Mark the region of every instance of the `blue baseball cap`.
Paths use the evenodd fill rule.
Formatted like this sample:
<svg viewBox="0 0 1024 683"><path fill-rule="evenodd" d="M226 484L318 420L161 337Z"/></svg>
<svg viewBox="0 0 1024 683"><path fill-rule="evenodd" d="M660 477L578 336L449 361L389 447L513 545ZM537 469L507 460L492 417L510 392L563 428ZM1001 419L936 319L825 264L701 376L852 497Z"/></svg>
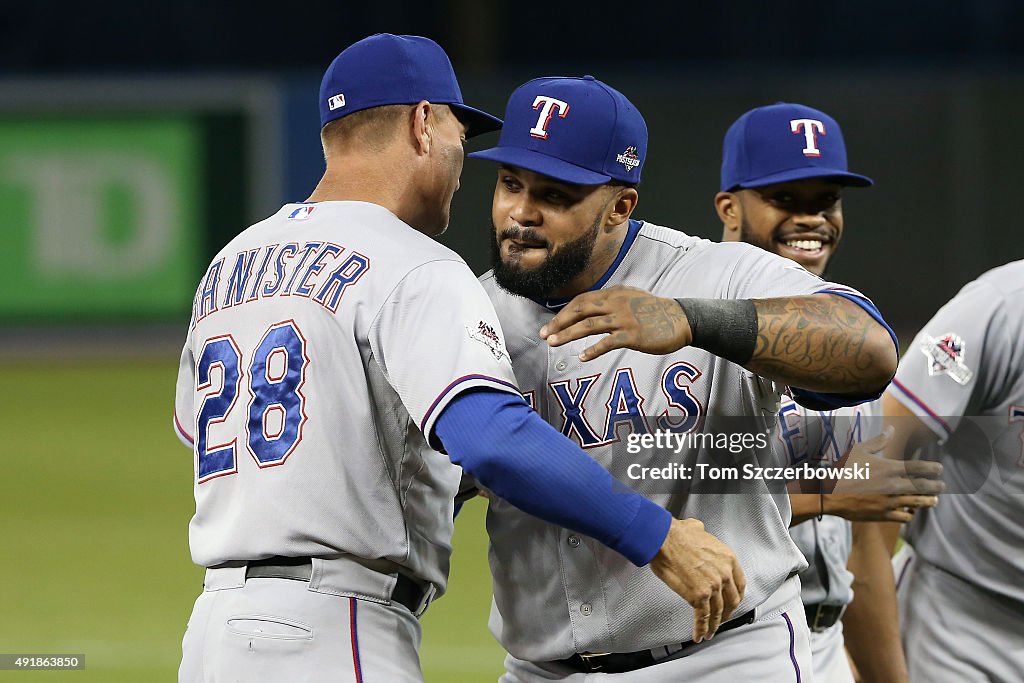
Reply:
<svg viewBox="0 0 1024 683"><path fill-rule="evenodd" d="M638 184L647 151L648 135L646 124L640 113L621 93L591 76L578 77L548 77L531 80L515 90L508 101L501 135L497 147L471 153L469 157L486 159L531 171L569 183L589 185L604 184L613 179Z"/></svg>
<svg viewBox="0 0 1024 683"><path fill-rule="evenodd" d="M447 104L467 127L467 137L500 129L502 120L465 104L452 65L446 53L436 42L424 37L381 33L362 39L344 50L335 58L324 74L319 93L319 106L321 126L355 112L379 106L395 104L414 104L424 100L437 104Z"/></svg>
<svg viewBox="0 0 1024 683"><path fill-rule="evenodd" d="M832 178L845 185L863 187L873 185L873 179L848 171L846 150L841 130L837 122L825 113L804 105L780 102L772 105L752 109L741 116L727 131L724 140L721 173L721 191L732 191L739 188L755 187L801 179L824 177Z"/></svg>

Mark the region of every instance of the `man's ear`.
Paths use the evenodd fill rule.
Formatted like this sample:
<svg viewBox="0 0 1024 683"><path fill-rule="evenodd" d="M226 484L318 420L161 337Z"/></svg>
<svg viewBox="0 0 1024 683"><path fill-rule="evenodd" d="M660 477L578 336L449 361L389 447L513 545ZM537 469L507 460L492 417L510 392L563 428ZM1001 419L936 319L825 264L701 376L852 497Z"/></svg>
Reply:
<svg viewBox="0 0 1024 683"><path fill-rule="evenodd" d="M611 204L611 210L608 216L607 224L612 225L619 225L628 220L638 204L638 193L636 189L631 187L617 189L616 195Z"/></svg>
<svg viewBox="0 0 1024 683"><path fill-rule="evenodd" d="M742 207L739 196L732 192L720 192L715 195L714 200L716 211L723 225L723 241L735 241L739 239L739 232L742 219Z"/></svg>
<svg viewBox="0 0 1024 683"><path fill-rule="evenodd" d="M418 155L424 155L429 154L433 139L434 131L433 119L436 114L430 103L424 100L419 102L412 110L409 128L411 140Z"/></svg>

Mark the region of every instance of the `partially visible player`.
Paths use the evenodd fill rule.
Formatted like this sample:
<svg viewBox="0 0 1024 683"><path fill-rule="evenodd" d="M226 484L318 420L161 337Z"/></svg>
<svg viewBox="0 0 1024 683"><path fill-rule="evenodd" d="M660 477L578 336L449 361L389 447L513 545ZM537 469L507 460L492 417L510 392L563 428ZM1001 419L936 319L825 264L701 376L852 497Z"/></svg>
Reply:
<svg viewBox="0 0 1024 683"><path fill-rule="evenodd" d="M665 465L666 454L657 450L630 451L629 441L657 430L684 433L705 417L712 421L753 416L762 429L773 426L784 386L791 384L802 401L821 406L851 405L877 397L894 370L895 342L873 305L853 290L823 281L791 262L745 244L719 244L630 218L638 201L637 185L647 153L647 128L641 115L622 94L590 76L581 78L540 78L522 85L510 96L499 146L472 155L499 163L492 207L495 270L482 278L501 320L518 382L539 414L588 450L595 460L675 514L695 518L736 551L747 578L747 597L709 643L693 630L690 610L673 605L648 570L635 568L571 531L522 514L499 496L491 496L488 516L495 595L491 629L509 653L503 682L517 682L597 680L788 682L809 676L810 652L796 573L806 564L788 534L789 508L785 489L773 492L762 479L730 482L729 496L681 481L638 479L627 473ZM673 455L673 463L713 464L713 448L693 445ZM624 349L637 329L651 355ZM746 449L735 457L754 464L765 453ZM626 318L637 323L628 331L617 327Z"/></svg>
<svg viewBox="0 0 1024 683"><path fill-rule="evenodd" d="M465 105L448 57L436 43L422 37L378 34L348 47L332 62L321 83L320 110L327 171L307 202L293 203L242 232L217 254L199 285L180 365L175 406L176 432L194 451L196 512L189 526L192 560L208 569L183 641L180 681L326 681L420 682L418 615L446 588L455 497L463 471L524 510L594 537L629 563L647 566L681 595L694 604L707 634L744 596L744 577L731 551L692 520L680 520L640 495L613 491L611 476L531 411L518 390L494 309L463 259L430 238L444 231L463 165L465 136L498 129L500 120Z"/></svg>
<svg viewBox="0 0 1024 683"><path fill-rule="evenodd" d="M845 187L864 187L873 183L868 177L848 172L846 147L838 122L823 112L800 104L778 103L745 112L727 131L724 142L720 192L715 197L715 207L724 226L723 241L743 241L795 261L817 276L823 275L844 234L842 195ZM877 522L910 518L909 508L935 505L936 497L916 495L915 483L907 480L906 495L842 494L791 494L794 525L790 532L810 566L799 575L811 639L815 681L819 683L852 683L853 677L844 649L844 638L864 683L898 683L907 679L896 616L894 581L888 555ZM828 466L838 461L854 444L873 439L873 451L882 450L880 401L829 412L809 411L785 396L780 414L780 434L791 462L819 461Z"/></svg>
<svg viewBox="0 0 1024 683"><path fill-rule="evenodd" d="M895 379L883 398L886 418L896 429L892 447L895 454L940 446L948 488L938 507L918 513L903 531L915 554L899 579L898 596L903 637L911 683L1020 681L1024 675L1024 344L1024 261L1015 261L989 271L967 285L935 314L906 350Z"/></svg>

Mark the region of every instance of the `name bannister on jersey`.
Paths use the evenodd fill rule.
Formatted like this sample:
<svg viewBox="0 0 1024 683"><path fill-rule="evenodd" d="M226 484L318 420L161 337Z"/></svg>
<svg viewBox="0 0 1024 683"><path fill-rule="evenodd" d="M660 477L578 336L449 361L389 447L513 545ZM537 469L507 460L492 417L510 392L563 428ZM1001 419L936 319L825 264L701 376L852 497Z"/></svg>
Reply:
<svg viewBox="0 0 1024 683"><path fill-rule="evenodd" d="M213 262L202 279L194 300L191 326L216 311L272 297L295 296L307 298L335 314L348 287L355 285L370 268L370 260L367 256L330 242L308 241L266 245L238 253L231 259L225 257ZM309 215L308 211L289 218L302 219Z"/></svg>

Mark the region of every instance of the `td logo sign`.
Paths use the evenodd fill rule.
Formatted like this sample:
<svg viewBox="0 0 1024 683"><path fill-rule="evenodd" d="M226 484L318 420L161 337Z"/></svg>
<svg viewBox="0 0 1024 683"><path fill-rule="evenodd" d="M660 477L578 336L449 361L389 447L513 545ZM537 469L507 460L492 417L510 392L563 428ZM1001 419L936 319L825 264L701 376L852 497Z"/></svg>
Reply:
<svg viewBox="0 0 1024 683"><path fill-rule="evenodd" d="M11 266L0 272L0 316L22 318L107 317L124 314L134 317L167 317L187 310L192 298L201 231L199 136L190 120L142 118L44 119L33 121L0 121L0 221L0 243Z"/></svg>
<svg viewBox="0 0 1024 683"><path fill-rule="evenodd" d="M29 192L32 235L29 256L39 275L47 279L75 277L98 281L131 280L160 266L169 256L175 230L173 223L178 202L167 169L153 159L127 151L122 153L106 152L85 156L72 152L9 157L5 163L6 178L20 184Z"/></svg>

